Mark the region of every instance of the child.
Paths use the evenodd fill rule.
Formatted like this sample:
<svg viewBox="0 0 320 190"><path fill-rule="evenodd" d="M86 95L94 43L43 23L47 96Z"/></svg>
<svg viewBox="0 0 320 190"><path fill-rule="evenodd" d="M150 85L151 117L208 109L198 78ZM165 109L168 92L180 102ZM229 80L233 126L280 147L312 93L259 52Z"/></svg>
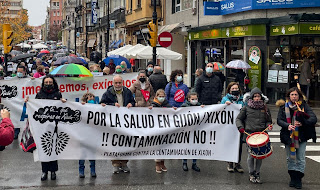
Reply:
<svg viewBox="0 0 320 190"><path fill-rule="evenodd" d="M150 109L152 109L152 107L165 107L170 108L172 107L165 98L166 96L165 91L162 89L158 89L160 90L157 90L155 97L149 108ZM164 160L160 159L157 159L155 160L156 164L156 172L159 173L166 172L167 170L166 166L164 164Z"/></svg>
<svg viewBox="0 0 320 190"><path fill-rule="evenodd" d="M183 103L181 107L182 107L199 106L204 107L204 105L200 105L202 104L198 102L198 94L195 92L189 92L187 95L187 100L184 104ZM198 172L200 172L200 168L198 167L196 163L197 159L193 159L192 169ZM184 171L188 171L187 160L188 159L183 159L183 169Z"/></svg>
<svg viewBox="0 0 320 190"><path fill-rule="evenodd" d="M88 103L95 104L95 98L94 94L90 93L85 93L87 94L84 94L81 100L82 102L82 104ZM85 165L84 167L85 160L79 160L79 176L80 178L84 178L85 177L84 173ZM91 177L96 177L95 166L95 160L90 160Z"/></svg>

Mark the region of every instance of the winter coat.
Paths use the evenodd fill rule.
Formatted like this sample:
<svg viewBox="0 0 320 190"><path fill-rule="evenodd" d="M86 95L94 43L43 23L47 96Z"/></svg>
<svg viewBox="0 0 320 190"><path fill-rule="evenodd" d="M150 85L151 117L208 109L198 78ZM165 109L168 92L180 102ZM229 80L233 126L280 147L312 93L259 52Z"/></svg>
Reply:
<svg viewBox="0 0 320 190"><path fill-rule="evenodd" d="M105 93L104 93L100 102L101 103L99 104L104 103L108 105L113 105L113 106L118 102L115 90L114 90L113 86L110 86ZM135 106L135 101L132 93L128 88L124 87L123 88L123 93L122 91L123 99L123 104L124 108L126 106L130 103L133 105L131 106Z"/></svg>
<svg viewBox="0 0 320 190"><path fill-rule="evenodd" d="M196 105L192 105L189 101L186 101L184 104L183 103L181 107L185 107L196 106L201 106L202 105L199 101Z"/></svg>
<svg viewBox="0 0 320 190"><path fill-rule="evenodd" d="M133 84L130 88L132 94L135 94L136 107L146 107L150 106L152 101L153 101L155 94L153 89L149 81L146 81L145 84L145 90L150 92L150 96L148 100L149 101L146 101L141 91L141 84L139 80L138 80L133 83Z"/></svg>
<svg viewBox="0 0 320 190"><path fill-rule="evenodd" d="M300 107L300 108L305 110L303 111L308 114L311 117L308 119L303 119L302 125L299 129L299 141L302 142L306 142L310 139L313 139L313 142L316 142L316 136L315 125L317 121L317 117L316 116L310 107L309 107L304 101ZM290 132L288 129L289 123L287 123L285 111L284 101L283 100L283 104L278 105L280 106L278 114L277 123L282 128L280 132L280 136L281 142L287 145L291 144ZM290 114L292 119L294 111L290 109Z"/></svg>
<svg viewBox="0 0 320 190"><path fill-rule="evenodd" d="M173 106L174 107L182 107L180 106L184 103L182 102L177 102L174 100L174 96L177 90L180 89L184 91L185 95L185 100L189 91L189 88L182 82L178 84L178 88L177 88L175 83L171 82L167 84L165 88L166 98L169 102L169 104Z"/></svg>
<svg viewBox="0 0 320 190"><path fill-rule="evenodd" d="M10 119L11 118L4 118L1 123L0 126L0 146L7 146L13 142L14 136L14 127Z"/></svg>
<svg viewBox="0 0 320 190"><path fill-rule="evenodd" d="M59 90L55 90L49 93L45 91L42 88L36 95L35 99L44 99L59 100L63 97L62 96Z"/></svg>
<svg viewBox="0 0 320 190"><path fill-rule="evenodd" d="M37 72L32 76L35 78L39 78L46 75L44 72Z"/></svg>
<svg viewBox="0 0 320 190"><path fill-rule="evenodd" d="M270 112L269 108L265 107L266 108L257 109L253 108L248 105L246 105L241 109L239 114L237 117L236 121L236 125L239 129L244 128L246 132L250 133L255 132L259 132L263 131L266 127L272 123L271 113ZM245 101L250 100L248 99L253 99L254 94L259 93L264 101L264 104L266 104L268 100L268 98L262 94L261 90L257 88L254 88L250 93L249 98L245 97Z"/></svg>
<svg viewBox="0 0 320 190"><path fill-rule="evenodd" d="M171 108L172 107L167 100L163 100L165 101L161 104L156 103L158 102L153 101L151 104L153 107L160 107Z"/></svg>
<svg viewBox="0 0 320 190"><path fill-rule="evenodd" d="M162 89L164 90L168 82L167 83L167 79L166 76L161 73L153 73L149 78L149 80L153 88L155 93L156 93L158 89Z"/></svg>
<svg viewBox="0 0 320 190"><path fill-rule="evenodd" d="M309 82L308 84L307 79L310 79L311 81L312 75L310 65L310 61L307 59L306 58L301 66L301 70L299 78L299 81L300 85L309 85Z"/></svg>
<svg viewBox="0 0 320 190"><path fill-rule="evenodd" d="M234 99L233 95L232 95L228 93L227 95L222 98L221 103L222 104L224 104L228 101L235 104L242 104L240 105L244 106L243 97L244 96L240 95L239 99Z"/></svg>
<svg viewBox="0 0 320 190"><path fill-rule="evenodd" d="M217 76L213 73L210 77L207 75L205 71L204 72L199 78L197 81L195 91L198 93L199 97L199 101L203 103L201 104L208 105L217 104L221 99L222 87L221 82L218 76Z"/></svg>

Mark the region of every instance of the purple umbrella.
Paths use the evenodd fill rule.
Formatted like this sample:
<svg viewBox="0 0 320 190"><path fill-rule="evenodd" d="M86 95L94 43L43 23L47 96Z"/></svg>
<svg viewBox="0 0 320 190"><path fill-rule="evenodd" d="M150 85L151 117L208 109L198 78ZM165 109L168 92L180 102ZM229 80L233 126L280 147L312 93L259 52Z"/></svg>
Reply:
<svg viewBox="0 0 320 190"><path fill-rule="evenodd" d="M80 58L71 56L67 56L65 57L61 57L57 58L57 59L54 64L54 65L58 65L67 64L65 63L71 64L71 63L83 65L84 64L82 60Z"/></svg>

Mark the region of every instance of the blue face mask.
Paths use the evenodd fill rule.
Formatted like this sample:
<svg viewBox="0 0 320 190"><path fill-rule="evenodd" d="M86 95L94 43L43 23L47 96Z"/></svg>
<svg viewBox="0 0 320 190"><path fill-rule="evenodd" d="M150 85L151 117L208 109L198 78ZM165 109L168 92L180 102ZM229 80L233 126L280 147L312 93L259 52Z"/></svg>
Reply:
<svg viewBox="0 0 320 190"><path fill-rule="evenodd" d="M207 73L212 73L213 72L213 68L209 67L207 67L206 70Z"/></svg>
<svg viewBox="0 0 320 190"><path fill-rule="evenodd" d="M165 97L157 97L158 101L161 103L163 103L165 99Z"/></svg>
<svg viewBox="0 0 320 190"><path fill-rule="evenodd" d="M23 78L23 73L19 72L17 72L17 77L19 78Z"/></svg>
<svg viewBox="0 0 320 190"><path fill-rule="evenodd" d="M182 76L177 76L177 82L182 82L183 78Z"/></svg>
<svg viewBox="0 0 320 190"><path fill-rule="evenodd" d="M88 103L95 104L95 101L93 100L88 100Z"/></svg>
<svg viewBox="0 0 320 190"><path fill-rule="evenodd" d="M148 67L148 72L153 72L153 68L152 67Z"/></svg>

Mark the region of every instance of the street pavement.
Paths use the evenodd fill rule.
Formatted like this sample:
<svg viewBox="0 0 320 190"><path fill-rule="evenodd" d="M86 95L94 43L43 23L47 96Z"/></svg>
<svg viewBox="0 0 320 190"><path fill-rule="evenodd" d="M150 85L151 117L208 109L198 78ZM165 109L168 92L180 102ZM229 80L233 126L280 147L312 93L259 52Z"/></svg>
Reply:
<svg viewBox="0 0 320 190"><path fill-rule="evenodd" d="M288 185L289 178L286 165L286 155L279 138L280 127L275 124L274 129L270 134L273 150L273 154L264 160L261 169L261 178L264 184L251 184L248 179L248 171L246 161L247 153L243 150L242 159L242 165L245 171L243 174L227 172L227 162L202 160L198 160L198 164L201 170L199 173L191 170L191 161L189 161L189 172L182 171L182 160L165 160L168 171L159 175L155 171L155 164L153 160L141 160L129 161L129 166L131 170L130 174L123 173L117 174L112 174L112 170L111 161L102 160L96 161L97 178L90 178L89 171L89 161L86 162L86 176L83 180L78 177L78 161L59 161L59 168L56 181L47 180L42 183L40 179L41 173L41 163L33 161L33 154L23 152L19 145L19 141L15 140L13 144L7 147L4 151L0 152L0 189L59 189L70 189L74 190L95 189L112 189L116 190L129 189L184 189L188 190L203 189L246 190L292 189ZM312 190L320 189L320 142L316 143L308 143L305 176L303 179L303 189ZM278 108L269 104L273 120L276 121ZM320 109L313 108L317 116L320 117ZM317 131L317 135L320 139L320 131L318 126ZM242 146L245 150L245 145Z"/></svg>

